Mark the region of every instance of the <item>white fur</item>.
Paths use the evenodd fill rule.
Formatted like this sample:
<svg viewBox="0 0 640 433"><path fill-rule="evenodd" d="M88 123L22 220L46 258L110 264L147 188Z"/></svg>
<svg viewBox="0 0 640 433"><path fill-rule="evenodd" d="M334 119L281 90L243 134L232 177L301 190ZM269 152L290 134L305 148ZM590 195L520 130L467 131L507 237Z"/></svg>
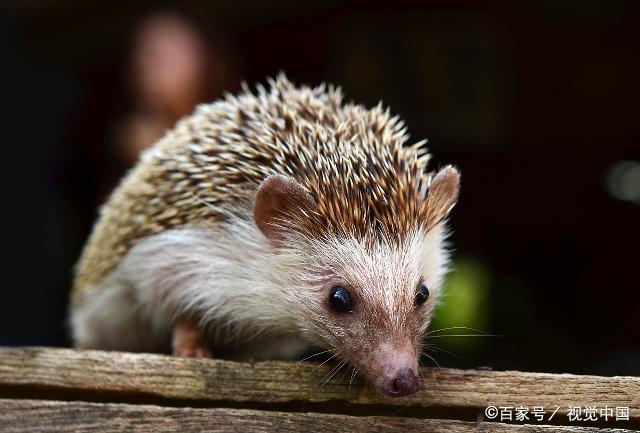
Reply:
<svg viewBox="0 0 640 433"><path fill-rule="evenodd" d="M284 342L282 349L266 343L270 357L290 356L302 346L294 341L303 332L294 312L281 298L284 292L295 289L290 270L297 268L295 254L273 254L266 239L253 222L237 218L217 229L209 227L186 227L167 231L143 239L129 251L120 264L98 287L91 291L90 297L71 313L75 340L79 346L126 350L153 350L169 342L172 322L177 318L184 316L201 318L200 326L218 346L232 346L254 340L259 336L261 342L273 337ZM250 345L264 355L265 350L254 341Z"/></svg>
<svg viewBox="0 0 640 433"><path fill-rule="evenodd" d="M130 250L117 268L96 287L85 301L71 313L75 340L80 347L138 351L156 351L169 346L172 323L179 317L196 317L201 319L200 326L217 347L234 350L244 355L265 358L289 358L296 355L304 346L304 341L327 342L318 333L330 323L314 323L325 320L320 313L303 314L320 311L325 298L320 281L309 276L333 273L371 289L370 296L377 296L392 311L401 299L412 299L421 276L430 287L432 300L437 297L446 266L447 257L442 245L444 232L440 225L427 233L418 230L398 248L384 242L372 251L353 238L337 238L295 243L275 254L267 240L252 221L235 216L226 223L216 226L185 227L166 231L143 239ZM339 337L340 329L333 324L333 338Z"/></svg>
<svg viewBox="0 0 640 433"><path fill-rule="evenodd" d="M318 275L330 275L330 281L322 281L316 289L322 290L337 285L355 288L363 302L374 302L382 305L385 317L377 317L373 321L378 326L384 326L389 339L399 338L407 331L408 323L415 312L413 305L418 286L423 283L429 288L430 294L427 304L422 310L423 318L419 331L424 333L429 323L440 293L444 276L447 271L448 254L445 248L446 229L440 223L426 234L421 228L410 234L399 244L383 237L372 247L367 246L352 236L332 237L314 241L308 253L313 259L306 269L307 273ZM341 323L333 323L328 315L317 320L315 330L324 342L330 344L344 335ZM298 299L298 303L310 303L309 299ZM322 301L325 297L317 297L315 301ZM377 332L381 330L370 330L371 335Z"/></svg>

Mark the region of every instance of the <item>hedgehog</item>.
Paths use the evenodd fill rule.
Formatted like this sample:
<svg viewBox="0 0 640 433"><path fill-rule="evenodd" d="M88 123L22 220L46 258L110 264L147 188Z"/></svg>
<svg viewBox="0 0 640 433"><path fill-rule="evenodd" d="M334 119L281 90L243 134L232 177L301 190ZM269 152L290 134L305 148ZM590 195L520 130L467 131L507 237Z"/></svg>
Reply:
<svg viewBox="0 0 640 433"><path fill-rule="evenodd" d="M76 348L149 352L170 352L177 356L239 359L293 359L311 347L320 348L351 367L382 395L396 397L415 393L419 386L418 367L423 341L442 287L449 260L447 244L448 215L458 199L460 174L452 165L428 172L429 155L424 140L410 145L405 123L380 104L371 109L344 100L341 89L332 85L296 86L282 74L251 91L245 83L240 94L199 106L145 152L100 209L99 216L76 267L70 306L70 323Z"/></svg>

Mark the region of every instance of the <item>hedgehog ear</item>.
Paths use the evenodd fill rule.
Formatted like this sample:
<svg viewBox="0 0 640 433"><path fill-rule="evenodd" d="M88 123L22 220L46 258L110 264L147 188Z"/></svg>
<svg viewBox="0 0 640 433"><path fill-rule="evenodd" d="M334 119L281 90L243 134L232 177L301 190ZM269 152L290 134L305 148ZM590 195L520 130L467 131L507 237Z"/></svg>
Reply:
<svg viewBox="0 0 640 433"><path fill-rule="evenodd" d="M253 209L254 222L269 240L274 248L279 249L287 237L285 220L291 218L305 211L314 210L316 206L313 199L298 182L291 178L281 175L270 175L262 182L258 188Z"/></svg>
<svg viewBox="0 0 640 433"><path fill-rule="evenodd" d="M460 175L458 170L452 166L447 166L441 170L433 177L429 186L427 198L428 202L428 208L435 219L434 223L437 223L447 216L458 200L460 186Z"/></svg>

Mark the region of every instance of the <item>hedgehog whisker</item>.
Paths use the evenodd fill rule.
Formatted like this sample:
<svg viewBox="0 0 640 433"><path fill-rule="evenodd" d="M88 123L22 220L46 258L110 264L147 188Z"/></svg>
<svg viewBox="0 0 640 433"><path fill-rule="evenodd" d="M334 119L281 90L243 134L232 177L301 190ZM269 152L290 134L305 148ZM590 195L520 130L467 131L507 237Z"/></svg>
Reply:
<svg viewBox="0 0 640 433"><path fill-rule="evenodd" d="M452 326L454 327L439 328L428 332L424 335L427 336L433 334L437 332L440 332L448 330L461 329L469 330L478 332L482 334L486 334L486 332L478 329L462 326Z"/></svg>
<svg viewBox="0 0 640 433"><path fill-rule="evenodd" d="M353 373L352 371L351 377L349 382L348 393L347 399L349 400L350 398L350 392L353 381L358 371L358 370L354 365L353 369Z"/></svg>
<svg viewBox="0 0 640 433"><path fill-rule="evenodd" d="M338 365L337 367L334 367L335 371L323 382L320 388L323 389L326 384L337 374L339 370L347 364L347 362L345 361L341 361Z"/></svg>
<svg viewBox="0 0 640 433"><path fill-rule="evenodd" d="M317 366L307 374L307 376L313 373L314 372L323 365L332 359L339 355L340 352L337 352L330 357Z"/></svg>
<svg viewBox="0 0 640 433"><path fill-rule="evenodd" d="M454 353L441 348L434 345L426 345L425 350L425 351L429 349L434 350L448 354L455 357L459 359L463 359L462 358L461 356Z"/></svg>
<svg viewBox="0 0 640 433"><path fill-rule="evenodd" d="M425 339L437 338L452 337L501 337L501 335L483 334L444 334L442 335L434 335L426 336Z"/></svg>
<svg viewBox="0 0 640 433"><path fill-rule="evenodd" d="M434 357L423 351L422 354L427 357L432 361L433 361L436 366L439 367L440 367L440 365L439 363Z"/></svg>
<svg viewBox="0 0 640 433"><path fill-rule="evenodd" d="M321 351L319 352L306 357L296 362L299 363L300 363L309 359L320 355L323 354L335 351L339 349L326 349L328 350Z"/></svg>
<svg viewBox="0 0 640 433"><path fill-rule="evenodd" d="M339 380L339 382L343 383L346 375L347 375L348 371L348 366L344 371L342 375ZM348 362L345 361L345 365L348 365Z"/></svg>

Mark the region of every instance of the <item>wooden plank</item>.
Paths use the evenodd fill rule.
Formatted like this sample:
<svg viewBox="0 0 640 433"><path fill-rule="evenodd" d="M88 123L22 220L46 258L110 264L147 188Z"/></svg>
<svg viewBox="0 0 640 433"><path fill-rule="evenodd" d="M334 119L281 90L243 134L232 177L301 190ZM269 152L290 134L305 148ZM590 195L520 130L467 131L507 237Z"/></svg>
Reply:
<svg viewBox="0 0 640 433"><path fill-rule="evenodd" d="M627 406L630 410L630 422L620 427L640 426L640 378L586 376L428 368L422 370L423 378L420 391L415 396L393 399L378 397L368 386L357 384L349 387L349 375L336 374L324 387L320 387L323 377L329 377L331 367L305 363L262 362L254 365L217 360L187 359L160 355L40 348L0 348L0 397L14 396L25 398L68 399L70 395L75 399L94 401L139 402L206 407L218 406L357 414L400 415L418 417L444 417L473 420L482 415L487 405L504 406L543 406L548 415L560 405L561 411L554 422L568 424L566 413L568 406Z"/></svg>
<svg viewBox="0 0 640 433"><path fill-rule="evenodd" d="M533 425L521 425L481 422L468 422L452 420L381 417L359 417L329 414L276 412L240 409L212 409L172 408L149 405L105 404L81 402L60 402L36 400L0 400L0 432L102 432L204 432L302 432L310 433L327 431L350 433L355 432L396 433L400 431L420 431L438 433L461 433L482 432L505 433L592 433L602 431L593 427ZM631 430L617 429L607 429L607 433L627 433Z"/></svg>

